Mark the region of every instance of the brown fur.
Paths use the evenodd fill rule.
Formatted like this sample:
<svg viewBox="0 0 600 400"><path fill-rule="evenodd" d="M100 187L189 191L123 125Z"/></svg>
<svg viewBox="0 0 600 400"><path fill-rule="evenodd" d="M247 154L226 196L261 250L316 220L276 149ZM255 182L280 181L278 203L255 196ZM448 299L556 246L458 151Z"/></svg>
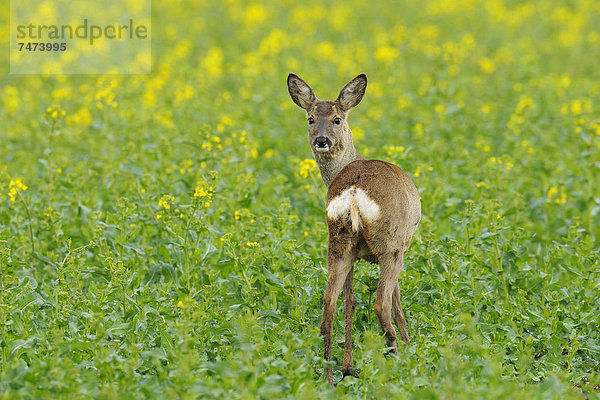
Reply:
<svg viewBox="0 0 600 400"><path fill-rule="evenodd" d="M408 174L395 165L380 160L366 160L356 152L347 122L347 112L360 102L366 88L366 76L362 73L344 87L335 101L323 101L318 99L310 87L293 73L288 78L288 88L294 102L307 111L307 118L314 118L314 123L309 125L309 142L324 182L328 186L327 205L348 188L353 187L363 190L369 198L379 206L380 216L372 221L366 221L360 214L356 199L352 196L348 216L327 220L329 235L327 263L329 277L323 300L323 319L321 325L321 333L324 339L324 357L328 362L332 356L332 329L337 300L343 288L344 293L345 335L345 350L342 371L344 376L355 375L352 358L352 318L354 310L353 285L353 271L355 260L362 259L379 264L381 273L374 307L389 347L397 354L396 332L391 322L392 318L400 331L401 338L405 344L409 342L405 318L401 305L398 279L411 238L419 223L421 214L419 193ZM331 143L329 152L317 152L314 145L316 137L326 137ZM333 383L332 368L325 367L325 379ZM336 116L343 120L339 125L331 123Z"/></svg>

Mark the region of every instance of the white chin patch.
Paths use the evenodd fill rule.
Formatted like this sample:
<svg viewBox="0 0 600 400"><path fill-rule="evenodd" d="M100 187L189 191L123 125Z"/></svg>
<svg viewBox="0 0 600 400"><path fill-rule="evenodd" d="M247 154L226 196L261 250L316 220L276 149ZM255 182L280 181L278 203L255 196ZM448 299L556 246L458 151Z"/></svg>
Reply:
<svg viewBox="0 0 600 400"><path fill-rule="evenodd" d="M315 145L315 148L317 152L328 152L329 150L329 145L327 145L323 147L316 147Z"/></svg>

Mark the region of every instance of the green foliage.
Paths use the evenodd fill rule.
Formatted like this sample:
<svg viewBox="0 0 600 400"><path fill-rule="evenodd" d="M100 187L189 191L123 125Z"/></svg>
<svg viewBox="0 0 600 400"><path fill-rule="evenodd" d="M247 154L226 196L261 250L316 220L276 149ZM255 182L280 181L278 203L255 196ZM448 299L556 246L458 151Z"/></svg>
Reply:
<svg viewBox="0 0 600 400"><path fill-rule="evenodd" d="M0 305L0 394L5 398L408 398L599 398L600 381L600 190L600 71L600 7L592 1L480 1L334 2L221 2L193 1L153 2L153 74L146 76L8 76L7 62L0 64ZM412 175L422 197L423 219L410 248L400 283L412 344L400 347L398 357L384 357L385 343L372 308L379 267L360 261L355 272L354 360L361 378L345 378L336 388L322 383L322 345L318 330L326 278L325 190L309 154L303 112L290 101L285 85L286 74L293 70L310 83L320 98L334 98L341 86L362 71L369 75L366 97L349 118L357 149L365 156L393 161ZM334 376L339 381L344 337L341 304L334 325ZM8 27L8 10L1 10L2 27Z"/></svg>

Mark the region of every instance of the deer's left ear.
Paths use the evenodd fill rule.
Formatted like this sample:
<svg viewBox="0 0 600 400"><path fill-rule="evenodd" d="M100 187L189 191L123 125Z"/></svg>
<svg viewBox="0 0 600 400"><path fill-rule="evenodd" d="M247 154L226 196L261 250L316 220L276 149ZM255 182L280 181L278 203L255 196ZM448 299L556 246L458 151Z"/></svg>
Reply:
<svg viewBox="0 0 600 400"><path fill-rule="evenodd" d="M300 107L308 111L308 110L316 100L316 97L311 87L304 81L296 75L290 72L287 79L288 90L293 101Z"/></svg>
<svg viewBox="0 0 600 400"><path fill-rule="evenodd" d="M340 104L343 110L346 111L354 107L359 104L362 99L366 89L367 83L367 78L364 73L359 75L347 84L344 87L340 92L336 101Z"/></svg>

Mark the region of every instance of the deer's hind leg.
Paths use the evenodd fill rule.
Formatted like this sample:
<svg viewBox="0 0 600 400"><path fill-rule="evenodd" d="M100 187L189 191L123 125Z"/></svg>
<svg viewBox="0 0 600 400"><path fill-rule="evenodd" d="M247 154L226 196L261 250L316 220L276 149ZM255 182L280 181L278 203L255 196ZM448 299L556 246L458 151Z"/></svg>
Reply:
<svg viewBox="0 0 600 400"><path fill-rule="evenodd" d="M399 250L386 253L378 257L380 265L381 271L376 297L375 306L375 311L377 315L382 329L385 335L387 345L393 354L397 354L396 335L396 331L392 324L392 309L394 292L398 284L398 280L403 261L403 251Z"/></svg>
<svg viewBox="0 0 600 400"><path fill-rule="evenodd" d="M408 333L407 329L405 316L402 308L401 301L401 294L398 280L396 278L396 285L393 293L392 304L392 308L393 318L398 329L403 342L408 345L410 342ZM407 253L412 235L405 241L403 256ZM400 262L400 269L402 269L403 259Z"/></svg>
<svg viewBox="0 0 600 400"><path fill-rule="evenodd" d="M392 302L392 307L393 317L396 325L399 331L401 339L405 344L409 344L409 337L407 329L405 316L401 304L401 298L399 284L396 280L396 286L393 293Z"/></svg>

